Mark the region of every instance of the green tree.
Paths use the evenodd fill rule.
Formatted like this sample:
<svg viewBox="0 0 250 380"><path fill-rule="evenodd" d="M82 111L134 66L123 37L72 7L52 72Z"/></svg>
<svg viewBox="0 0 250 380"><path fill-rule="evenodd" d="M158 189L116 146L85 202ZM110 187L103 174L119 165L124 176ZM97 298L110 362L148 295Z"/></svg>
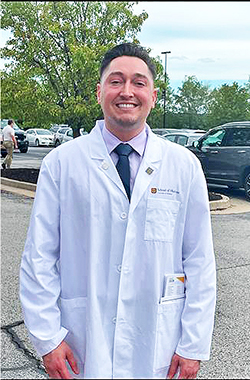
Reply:
<svg viewBox="0 0 250 380"><path fill-rule="evenodd" d="M168 124L167 122L167 127L171 127L169 124L169 116L172 111L173 107L174 96L173 91L170 86L168 75L166 81L166 86L164 79L164 68L161 62L161 57L157 56L156 58L152 57L156 68L157 75L154 84L158 91L157 96L157 101L155 107L151 111L149 116L147 120L149 125L152 129L157 128L163 128L164 100L164 91L166 91L166 113Z"/></svg>
<svg viewBox="0 0 250 380"><path fill-rule="evenodd" d="M15 68L11 73L5 72L1 73L2 92L1 107L1 113L3 118L14 118L18 123L18 125L25 127L48 127L51 123L55 122L55 118L57 114L60 114L60 108L54 101L54 97L52 92L44 91L44 87L40 85L37 81L29 77L25 71L21 71Z"/></svg>
<svg viewBox="0 0 250 380"><path fill-rule="evenodd" d="M8 92L11 82L14 78L19 87L30 89L30 98L26 97L22 98L22 90L18 91L15 100L24 106L25 99L27 99L25 116L25 120L39 124L34 113L39 110L49 114L52 119L70 124L76 132L82 126L88 131L92 128L96 119L101 116L101 110L96 100L96 87L99 77L99 67L102 56L107 49L118 43L127 41L140 42L135 38L148 14L144 11L139 15L133 15L133 8L134 2L122 2L60 1L2 2L1 4L2 29L12 29L13 36L2 50L2 58L11 58L12 62L7 68L8 72L2 82L3 117L11 105L12 99ZM45 123L49 122L50 117L44 114L45 118Z"/></svg>
<svg viewBox="0 0 250 380"><path fill-rule="evenodd" d="M205 116L207 112L208 107L209 91L209 87L200 83L195 76L189 76L184 78L185 79L181 87L178 88L178 92L175 96L175 108L173 113L176 117L176 123L181 123L181 128L191 128L189 129L206 128L206 121Z"/></svg>
<svg viewBox="0 0 250 380"><path fill-rule="evenodd" d="M233 121L239 121L250 120L250 102L249 104L250 97L249 84L244 87L240 87L238 83L234 82L231 86L226 84L222 85L220 88L212 90L210 97L210 103L208 113L209 124L211 127Z"/></svg>

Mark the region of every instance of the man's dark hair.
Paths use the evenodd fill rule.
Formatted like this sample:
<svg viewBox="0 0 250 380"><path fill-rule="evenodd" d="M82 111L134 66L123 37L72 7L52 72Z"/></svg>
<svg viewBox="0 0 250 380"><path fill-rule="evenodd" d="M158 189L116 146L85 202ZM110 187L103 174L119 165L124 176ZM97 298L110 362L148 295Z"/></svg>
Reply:
<svg viewBox="0 0 250 380"><path fill-rule="evenodd" d="M153 77L154 80L156 76L156 69L154 64L147 51L141 46L137 44L133 43L123 43L119 45L118 45L106 52L103 58L100 69L100 77L102 77L104 71L113 59L123 56L130 56L139 58L143 60L147 65Z"/></svg>
<svg viewBox="0 0 250 380"><path fill-rule="evenodd" d="M14 121L13 119L9 119L8 121L8 125L10 125L15 122Z"/></svg>

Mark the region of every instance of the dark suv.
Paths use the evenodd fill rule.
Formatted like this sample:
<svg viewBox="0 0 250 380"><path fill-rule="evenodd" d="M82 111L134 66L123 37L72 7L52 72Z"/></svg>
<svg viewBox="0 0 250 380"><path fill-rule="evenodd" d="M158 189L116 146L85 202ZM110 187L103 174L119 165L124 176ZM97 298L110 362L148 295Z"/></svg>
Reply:
<svg viewBox="0 0 250 380"><path fill-rule="evenodd" d="M26 140L26 135L24 131L18 127L16 123L14 121L14 125L13 128L15 132L15 137L17 141L18 148L21 153L26 153L28 150L29 143L27 139ZM2 133L3 128L8 124L8 120L6 119L1 119L1 134L0 138L1 142L1 156L4 157L7 155L7 151L6 150L3 146L2 144L3 140Z"/></svg>
<svg viewBox="0 0 250 380"><path fill-rule="evenodd" d="M197 141L193 142L192 146L188 147L200 160L203 168L207 183L212 184L226 185L232 188L244 188L247 199L250 200L250 121L244 121L240 122L233 122L218 126L210 130Z"/></svg>

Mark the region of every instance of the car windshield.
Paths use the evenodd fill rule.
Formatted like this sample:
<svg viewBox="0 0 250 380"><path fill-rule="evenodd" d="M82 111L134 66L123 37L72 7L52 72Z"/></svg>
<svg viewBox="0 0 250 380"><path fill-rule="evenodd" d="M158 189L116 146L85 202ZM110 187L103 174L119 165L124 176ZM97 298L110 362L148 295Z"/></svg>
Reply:
<svg viewBox="0 0 250 380"><path fill-rule="evenodd" d="M61 128L57 131L60 133L65 133L68 129L69 131L69 127L64 127L66 128Z"/></svg>
<svg viewBox="0 0 250 380"><path fill-rule="evenodd" d="M38 135L52 135L52 133L48 130L41 129L36 131Z"/></svg>

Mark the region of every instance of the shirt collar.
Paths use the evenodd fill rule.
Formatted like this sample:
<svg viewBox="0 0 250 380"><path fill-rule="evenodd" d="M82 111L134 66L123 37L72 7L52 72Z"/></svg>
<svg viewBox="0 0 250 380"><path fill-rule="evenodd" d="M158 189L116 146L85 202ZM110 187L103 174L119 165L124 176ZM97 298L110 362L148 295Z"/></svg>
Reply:
<svg viewBox="0 0 250 380"><path fill-rule="evenodd" d="M139 134L127 142L128 143L132 146L135 151L142 157L146 146L148 130L145 127ZM105 123L102 130L102 131L103 138L107 148L109 155L116 147L116 146L123 142L121 141L106 128Z"/></svg>

